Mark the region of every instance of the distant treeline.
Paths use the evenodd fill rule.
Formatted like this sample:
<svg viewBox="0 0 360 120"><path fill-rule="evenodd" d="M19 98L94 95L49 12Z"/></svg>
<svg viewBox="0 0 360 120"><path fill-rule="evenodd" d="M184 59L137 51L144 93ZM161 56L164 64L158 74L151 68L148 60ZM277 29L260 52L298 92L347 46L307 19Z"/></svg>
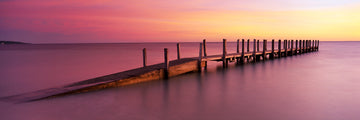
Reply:
<svg viewBox="0 0 360 120"><path fill-rule="evenodd" d="M0 41L0 45L3 44L30 44L28 43L20 42L16 41Z"/></svg>

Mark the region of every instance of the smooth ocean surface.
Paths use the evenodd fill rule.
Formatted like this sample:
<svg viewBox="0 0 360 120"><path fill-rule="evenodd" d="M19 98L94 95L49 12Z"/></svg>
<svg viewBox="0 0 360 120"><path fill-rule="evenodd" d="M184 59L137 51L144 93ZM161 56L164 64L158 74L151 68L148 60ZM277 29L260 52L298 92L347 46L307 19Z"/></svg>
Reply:
<svg viewBox="0 0 360 120"><path fill-rule="evenodd" d="M69 119L106 120L211 120L236 120L240 119L251 120L360 120L360 113L360 42L321 42L319 51L300 55L240 66L236 66L232 63L229 69L221 70L221 62L209 62L209 71L200 73L190 73L172 78L168 81L154 81L123 87L106 89L99 91L85 93L32 102L17 104L0 101L0 120L65 120ZM91 78L141 67L142 63L142 48L147 47L149 64L155 64L163 61L163 48L169 48L170 59L176 59L176 43L134 43L124 44L45 44L23 45L0 45L0 97L38 90L66 84ZM182 43L181 47L182 57L198 57L198 43ZM221 43L208 43L208 54L221 54L222 47ZM236 53L236 43L228 43L228 53Z"/></svg>

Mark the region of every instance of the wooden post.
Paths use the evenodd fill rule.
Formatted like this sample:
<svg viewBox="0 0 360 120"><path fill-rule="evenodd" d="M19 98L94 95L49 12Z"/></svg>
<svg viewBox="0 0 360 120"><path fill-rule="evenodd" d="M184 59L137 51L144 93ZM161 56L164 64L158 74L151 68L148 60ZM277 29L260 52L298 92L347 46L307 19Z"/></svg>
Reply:
<svg viewBox="0 0 360 120"><path fill-rule="evenodd" d="M293 45L294 41L295 40L291 40L291 49L290 47L291 51L290 49L291 53L290 55L293 55L293 47L294 43Z"/></svg>
<svg viewBox="0 0 360 120"><path fill-rule="evenodd" d="M180 56L180 45L181 44L177 43L177 59L180 60L181 59Z"/></svg>
<svg viewBox="0 0 360 120"><path fill-rule="evenodd" d="M318 45L317 43L318 47L317 45L317 50L319 50L319 47L320 43L318 39Z"/></svg>
<svg viewBox="0 0 360 120"><path fill-rule="evenodd" d="M146 67L147 63L147 59L146 48L143 48L143 67Z"/></svg>
<svg viewBox="0 0 360 120"><path fill-rule="evenodd" d="M284 42L284 46L285 52L284 56L286 57L287 55L287 40L285 38Z"/></svg>
<svg viewBox="0 0 360 120"><path fill-rule="evenodd" d="M269 57L271 58L269 59L274 59L275 52L274 51L274 39L272 39L272 48L271 53Z"/></svg>
<svg viewBox="0 0 360 120"><path fill-rule="evenodd" d="M281 40L279 40L278 43L278 57L279 59L282 55L281 54Z"/></svg>
<svg viewBox="0 0 360 120"><path fill-rule="evenodd" d="M240 45L239 47L240 39L237 39L237 53L240 53L240 47L239 49Z"/></svg>
<svg viewBox="0 0 360 120"><path fill-rule="evenodd" d="M245 51L244 44L245 40L243 38L242 40L242 48L241 59L241 63L244 63L245 61L245 56L244 55Z"/></svg>
<svg viewBox="0 0 360 120"><path fill-rule="evenodd" d="M295 55L299 54L297 53L298 49L298 40L296 40L295 51Z"/></svg>
<svg viewBox="0 0 360 120"><path fill-rule="evenodd" d="M201 72L202 68L201 64L203 56L202 57L202 53L203 49L202 51L203 45L201 42L199 48L199 52L198 65L198 71Z"/></svg>
<svg viewBox="0 0 360 120"><path fill-rule="evenodd" d="M257 50L259 53L259 40L257 40Z"/></svg>
<svg viewBox="0 0 360 120"><path fill-rule="evenodd" d="M168 75L169 66L168 53L168 49L166 48L164 48L164 79L168 79L169 76Z"/></svg>
<svg viewBox="0 0 360 120"><path fill-rule="evenodd" d="M290 40L286 42L289 43L287 45L287 49L290 49Z"/></svg>
<svg viewBox="0 0 360 120"><path fill-rule="evenodd" d="M204 39L203 42L203 46L204 56L206 57L207 56L206 45L206 39Z"/></svg>
<svg viewBox="0 0 360 120"><path fill-rule="evenodd" d="M306 44L305 46L305 40L303 40L303 43L302 50L304 54L306 52L305 49Z"/></svg>
<svg viewBox="0 0 360 120"><path fill-rule="evenodd" d="M247 52L251 52L249 50L249 45L250 47L249 43L250 45L250 39L248 39L247 42Z"/></svg>
<svg viewBox="0 0 360 120"><path fill-rule="evenodd" d="M253 53L253 62L256 62L256 39L254 39Z"/></svg>
<svg viewBox="0 0 360 120"><path fill-rule="evenodd" d="M223 63L223 68L226 68L228 64L228 62L226 58L227 51L226 50L226 39L223 39L223 57L222 55Z"/></svg>
<svg viewBox="0 0 360 120"><path fill-rule="evenodd" d="M312 48L312 51L315 51L315 40L313 40L313 44L311 48Z"/></svg>
<svg viewBox="0 0 360 120"><path fill-rule="evenodd" d="M299 54L301 54L302 53L301 48L301 40L299 40Z"/></svg>
<svg viewBox="0 0 360 120"><path fill-rule="evenodd" d="M266 56L267 46L267 40L264 39L263 42L263 60L266 60Z"/></svg>
<svg viewBox="0 0 360 120"><path fill-rule="evenodd" d="M207 57L206 44L206 39L204 39L203 42L202 46L203 46L204 57ZM206 71L207 67L207 61L204 62L205 64L204 70L205 69ZM201 63L200 62L200 64L201 64Z"/></svg>

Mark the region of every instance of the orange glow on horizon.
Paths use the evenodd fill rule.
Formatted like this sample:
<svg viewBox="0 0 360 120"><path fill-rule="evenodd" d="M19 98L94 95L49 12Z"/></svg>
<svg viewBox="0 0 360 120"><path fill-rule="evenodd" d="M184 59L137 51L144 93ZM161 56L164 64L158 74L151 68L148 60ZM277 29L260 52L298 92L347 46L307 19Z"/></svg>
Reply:
<svg viewBox="0 0 360 120"><path fill-rule="evenodd" d="M0 39L27 41L33 42L46 43L79 42L153 42L198 41L205 38L211 41L219 41L223 38L234 40L239 38L280 39L318 39L324 41L355 41L360 40L360 17L360 4L346 5L347 6L312 9L305 9L263 10L231 9L226 9L215 7L197 8L192 9L195 5L205 2L199 1L179 3L173 2L148 2L138 2L142 0L128 1L122 3L114 1L99 1L97 0L89 2L79 1L70 1L66 0L65 2L43 2L9 1L0 2L0 9L4 14L0 15L2 19L0 25L2 34ZM22 34L28 37L20 38L10 33Z"/></svg>

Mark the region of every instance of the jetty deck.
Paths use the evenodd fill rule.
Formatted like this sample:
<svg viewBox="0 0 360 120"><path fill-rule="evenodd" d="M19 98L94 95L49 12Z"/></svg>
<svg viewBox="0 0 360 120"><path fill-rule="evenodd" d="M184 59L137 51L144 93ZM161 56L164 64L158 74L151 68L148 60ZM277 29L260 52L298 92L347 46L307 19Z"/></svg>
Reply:
<svg viewBox="0 0 360 120"><path fill-rule="evenodd" d="M319 49L319 40L296 40L294 43L294 40L284 40L283 47L280 39L276 50L275 47L275 43L272 39L270 51L267 48L267 40L263 40L263 50L259 51L259 40L254 39L253 43L254 46L252 51L249 50L250 39L247 40L247 47L245 47L245 41L243 38L241 42L242 47L240 51L240 39L237 40L237 52L228 54L226 50L226 39L223 40L223 54L207 56L206 49L206 40L203 40L199 47L199 56L190 58L181 58L180 53L180 43L177 44L177 59L175 60L169 61L167 48L164 48L164 63L157 64L148 66L147 63L146 48L143 49L143 67L99 77L78 82L67 85L55 87L27 93L0 98L1 101L18 102L25 102L39 100L52 97L61 96L69 94L86 92L108 88L122 86L155 80L166 80L170 77L192 72L200 72L204 69L207 69L207 61L222 61L224 68L227 68L229 62L235 62L239 64L261 61L306 53L320 50Z"/></svg>

